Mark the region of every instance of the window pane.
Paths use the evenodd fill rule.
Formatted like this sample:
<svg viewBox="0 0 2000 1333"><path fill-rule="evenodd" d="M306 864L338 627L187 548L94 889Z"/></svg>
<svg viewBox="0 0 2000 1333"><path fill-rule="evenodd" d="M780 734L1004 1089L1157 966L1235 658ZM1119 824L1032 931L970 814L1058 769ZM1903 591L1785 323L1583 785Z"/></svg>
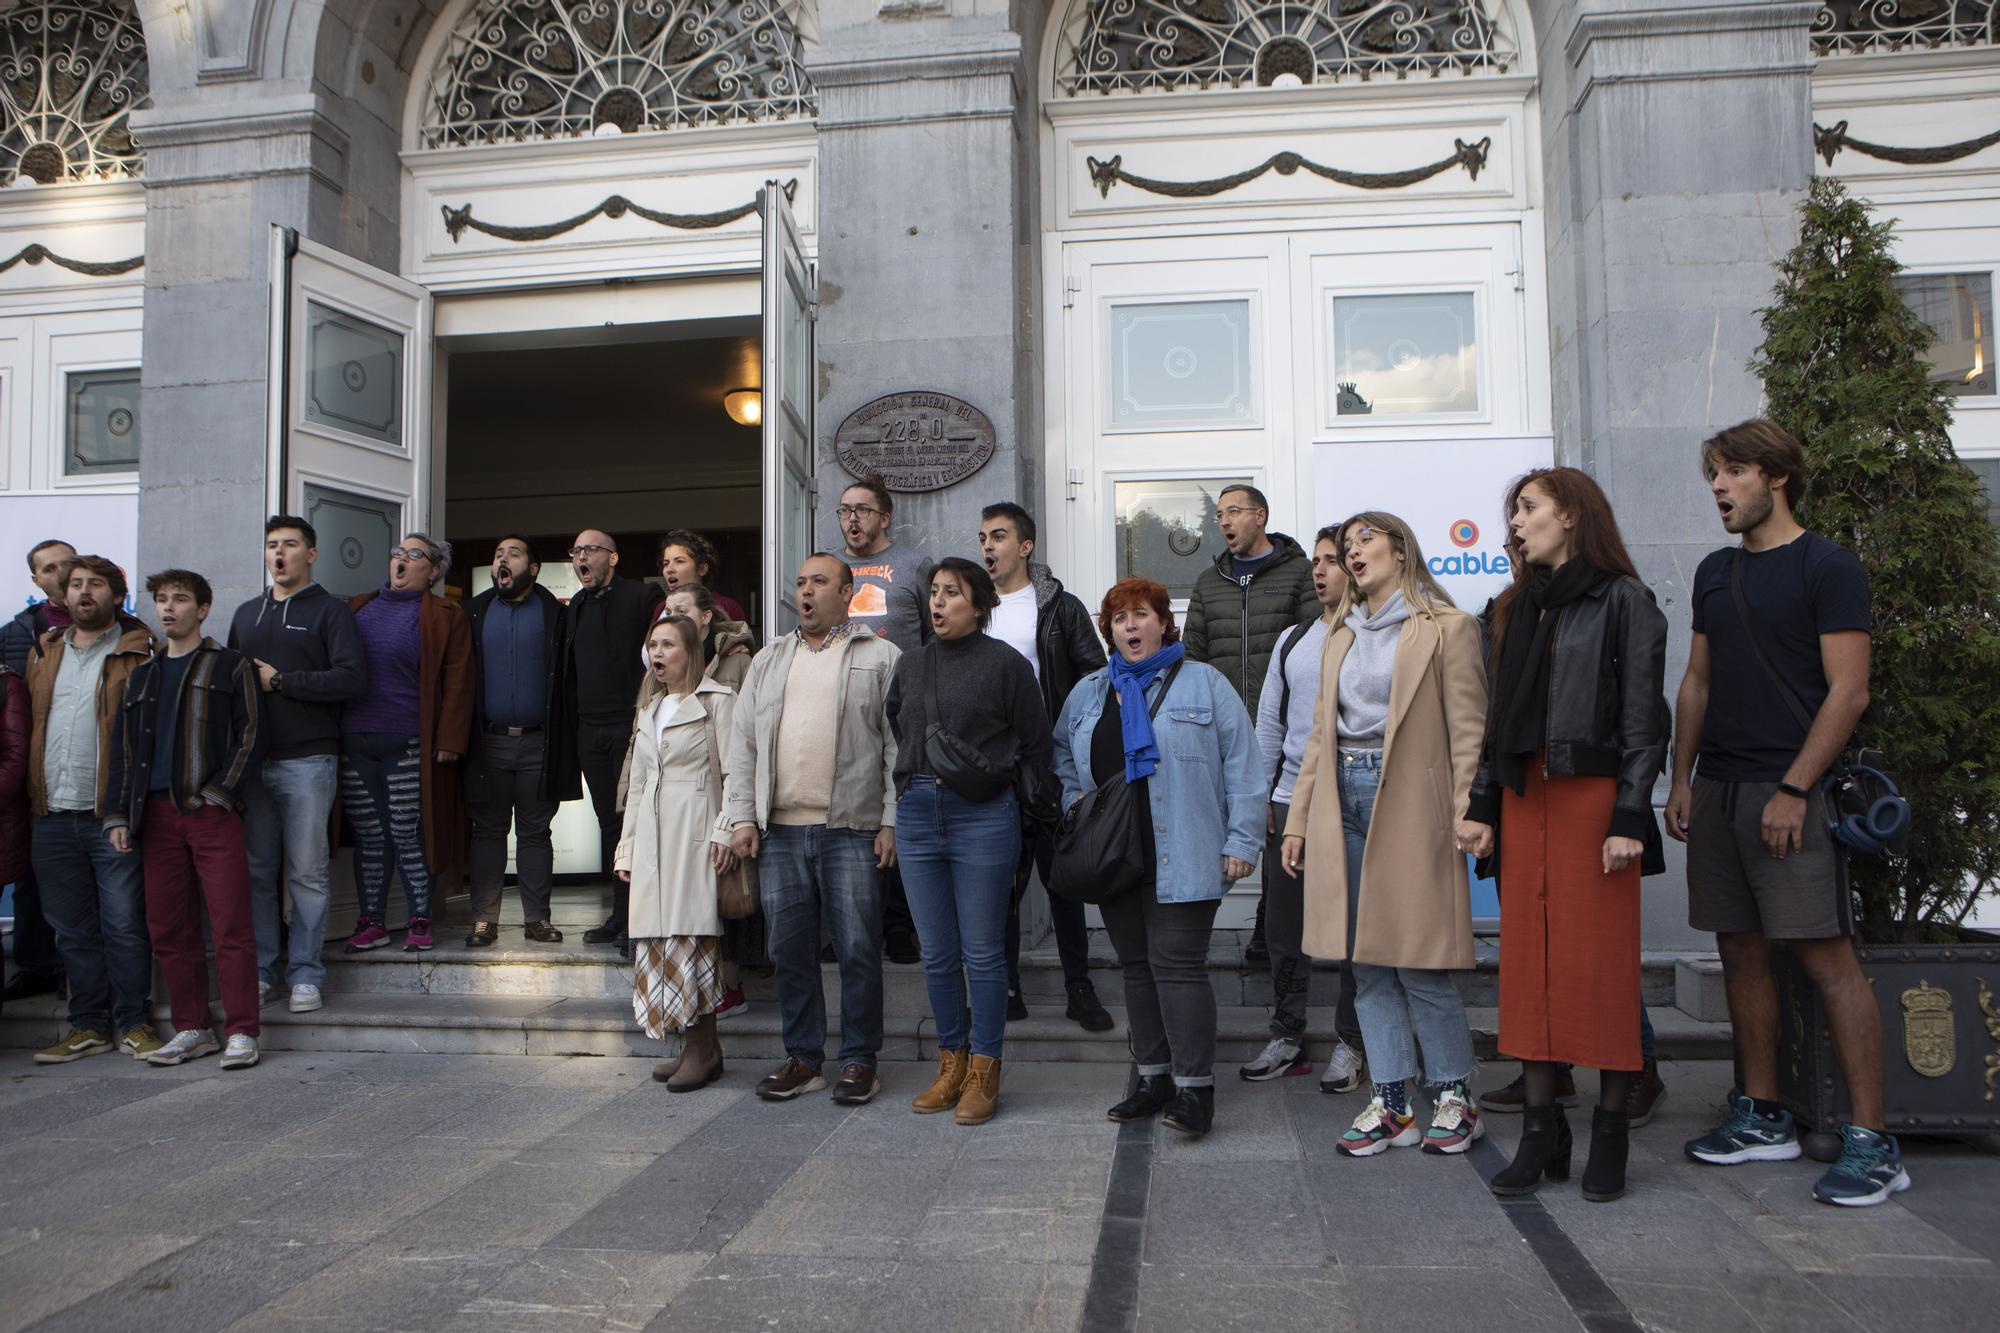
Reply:
<svg viewBox="0 0 2000 1333"><path fill-rule="evenodd" d="M309 301L303 414L306 420L391 444L400 444L400 413L403 336L395 331Z"/></svg>
<svg viewBox="0 0 2000 1333"><path fill-rule="evenodd" d="M1479 410L1474 296L1469 292L1378 296L1344 296L1333 299L1334 380L1337 386L1336 415L1470 413Z"/></svg>
<svg viewBox="0 0 2000 1333"><path fill-rule="evenodd" d="M137 471L140 453L139 401L140 375L137 369L76 372L67 375L67 405L65 431L65 473L69 475Z"/></svg>
<svg viewBox="0 0 2000 1333"><path fill-rule="evenodd" d="M1989 523L2000 527L2000 458L1976 458L1960 460L1976 475L1985 490Z"/></svg>
<svg viewBox="0 0 2000 1333"><path fill-rule="evenodd" d="M397 502L309 482L303 486L304 516L313 526L318 538L319 558L312 571L318 582L335 596L346 597L378 588L387 576L389 552L400 539L402 506Z"/></svg>
<svg viewBox="0 0 2000 1333"><path fill-rule="evenodd" d="M1955 396L1990 396L1995 391L1992 278L1988 273L1901 275L1894 280L1909 308L1933 330L1936 339L1929 352L1933 381Z"/></svg>
<svg viewBox="0 0 2000 1333"><path fill-rule="evenodd" d="M1115 305L1111 312L1112 425L1166 427L1256 422L1250 346L1250 304L1247 299L1156 304Z"/></svg>
<svg viewBox="0 0 2000 1333"><path fill-rule="evenodd" d="M1144 577L1163 584L1175 600L1189 598L1201 569L1210 565L1226 546L1213 518L1221 490L1234 483L1249 484L1249 477L1235 478L1123 481L1113 483L1117 578Z"/></svg>

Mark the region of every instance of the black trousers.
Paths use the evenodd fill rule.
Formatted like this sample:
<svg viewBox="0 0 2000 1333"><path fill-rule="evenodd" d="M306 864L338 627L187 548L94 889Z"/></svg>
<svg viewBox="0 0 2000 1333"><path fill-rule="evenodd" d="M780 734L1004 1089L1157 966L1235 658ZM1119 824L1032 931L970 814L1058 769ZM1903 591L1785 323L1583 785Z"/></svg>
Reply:
<svg viewBox="0 0 2000 1333"><path fill-rule="evenodd" d="M1054 849L1052 836L1046 831L1024 821L1021 855L1017 858L1014 885L1006 932L1006 952L1009 994L1020 994L1020 909L1034 872L1038 870L1044 887L1049 881ZM1058 895L1047 893L1053 929L1066 985L1088 982L1088 935L1084 905Z"/></svg>
<svg viewBox="0 0 2000 1333"><path fill-rule="evenodd" d="M509 829L516 834L516 869L525 922L549 921L553 865L551 823L559 804L539 796L545 737L540 732L522 736L488 733L475 736L473 754L465 778L465 793L472 824L469 863L474 920L498 922L502 900Z"/></svg>
<svg viewBox="0 0 2000 1333"><path fill-rule="evenodd" d="M1267 834L1263 865L1265 924L1275 1002L1270 1032L1273 1037L1295 1042L1305 1040L1311 961L1302 948L1304 898L1302 878L1288 873L1282 865L1282 841L1291 806L1275 802L1270 803L1271 829ZM1355 1007L1356 981L1352 964L1343 962L1335 1018L1335 1036L1357 1051L1364 1049Z"/></svg>
<svg viewBox="0 0 2000 1333"><path fill-rule="evenodd" d="M613 881L614 905L610 920L622 928L628 919L630 890L628 883L616 879L613 870L616 848L622 832L623 815L616 809L618 780L633 725L629 717L615 721L579 719L576 739L580 765L600 831L601 873Z"/></svg>

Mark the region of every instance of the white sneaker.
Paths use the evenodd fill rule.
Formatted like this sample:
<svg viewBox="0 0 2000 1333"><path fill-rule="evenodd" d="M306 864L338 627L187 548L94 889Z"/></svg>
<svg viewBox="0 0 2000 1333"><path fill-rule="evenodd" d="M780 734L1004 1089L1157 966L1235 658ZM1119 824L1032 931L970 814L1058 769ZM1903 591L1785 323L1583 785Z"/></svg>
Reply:
<svg viewBox="0 0 2000 1333"><path fill-rule="evenodd" d="M251 1067L259 1063L260 1055L256 1039L246 1034L231 1034L219 1064L222 1069L231 1070Z"/></svg>
<svg viewBox="0 0 2000 1333"><path fill-rule="evenodd" d="M1330 1094L1342 1094L1354 1092L1360 1088L1365 1061L1361 1054L1343 1041L1336 1039L1320 1081L1320 1091Z"/></svg>
<svg viewBox="0 0 2000 1333"><path fill-rule="evenodd" d="M1289 1074L1307 1072L1310 1068L1305 1064L1302 1048L1296 1043L1281 1037L1270 1041L1257 1058L1239 1069L1240 1076L1247 1081L1263 1081L1272 1080Z"/></svg>
<svg viewBox="0 0 2000 1333"><path fill-rule="evenodd" d="M170 1040L144 1057L146 1062L158 1066L174 1066L196 1058L212 1054L221 1049L209 1029L189 1029L176 1032Z"/></svg>
<svg viewBox="0 0 2000 1333"><path fill-rule="evenodd" d="M271 983L260 981L258 991L258 1003L261 1008L271 1003L276 996L278 988Z"/></svg>
<svg viewBox="0 0 2000 1333"><path fill-rule="evenodd" d="M322 999L319 987L309 984L297 984L290 987L289 1012L300 1013L319 1010L322 1006Z"/></svg>

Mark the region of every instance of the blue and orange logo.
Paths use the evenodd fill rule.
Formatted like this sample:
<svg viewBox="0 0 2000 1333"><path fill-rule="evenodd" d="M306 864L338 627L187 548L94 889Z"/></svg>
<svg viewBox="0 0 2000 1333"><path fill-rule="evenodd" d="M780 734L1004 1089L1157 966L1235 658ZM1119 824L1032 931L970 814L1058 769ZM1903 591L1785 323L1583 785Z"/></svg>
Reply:
<svg viewBox="0 0 2000 1333"><path fill-rule="evenodd" d="M1448 530L1449 539L1453 545L1461 549L1468 549L1478 542L1480 534L1478 526L1469 519L1462 519L1452 523Z"/></svg>

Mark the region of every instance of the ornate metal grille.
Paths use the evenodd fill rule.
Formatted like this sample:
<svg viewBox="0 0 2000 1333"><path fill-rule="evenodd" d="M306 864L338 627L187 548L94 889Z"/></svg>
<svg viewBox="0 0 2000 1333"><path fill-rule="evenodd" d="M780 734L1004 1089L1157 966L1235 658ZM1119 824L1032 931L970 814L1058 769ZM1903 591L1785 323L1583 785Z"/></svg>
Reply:
<svg viewBox="0 0 2000 1333"><path fill-rule="evenodd" d="M798 0L484 0L461 19L430 79L422 141L426 147L581 136L616 131L624 133L814 115L816 106L801 60Z"/></svg>
<svg viewBox="0 0 2000 1333"><path fill-rule="evenodd" d="M149 105L148 64L143 32L130 0L28 0L0 14L0 187L10 186L22 175L42 184L139 176L143 154L129 136L128 112Z"/></svg>
<svg viewBox="0 0 2000 1333"><path fill-rule="evenodd" d="M1992 45L2000 41L2000 0L1827 0L1816 13L1811 33L1814 50L1821 56L1953 46Z"/></svg>
<svg viewBox="0 0 2000 1333"><path fill-rule="evenodd" d="M1285 74L1307 83L1382 76L1502 73L1519 57L1513 37L1489 14L1487 0L1076 0L1057 49L1056 82L1060 95L1271 84Z"/></svg>

